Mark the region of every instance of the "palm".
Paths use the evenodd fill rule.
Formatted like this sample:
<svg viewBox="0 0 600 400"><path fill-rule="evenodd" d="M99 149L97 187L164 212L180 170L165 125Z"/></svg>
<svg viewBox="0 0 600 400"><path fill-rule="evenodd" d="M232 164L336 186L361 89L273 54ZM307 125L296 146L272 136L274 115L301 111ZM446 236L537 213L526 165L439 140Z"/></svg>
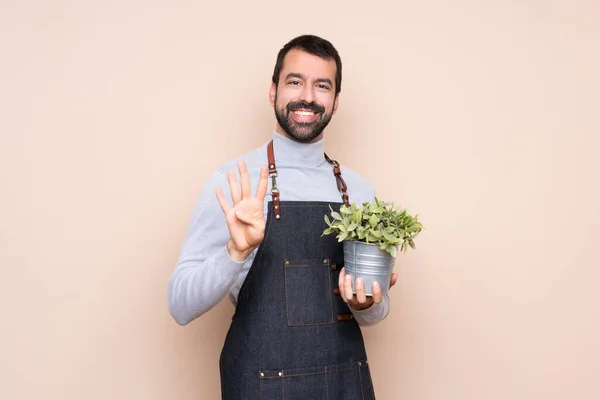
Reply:
<svg viewBox="0 0 600 400"><path fill-rule="evenodd" d="M234 250L241 253L247 253L257 247L263 241L265 226L264 211L264 200L267 188L267 170L265 166L261 167L259 182L255 196L251 196L250 191L250 181L245 163L241 160L238 164L240 179L240 186L238 186L235 176L230 170L228 173L228 178L233 206L230 206L220 188L216 188L216 195L225 215L226 221Z"/></svg>
<svg viewBox="0 0 600 400"><path fill-rule="evenodd" d="M226 213L226 219L230 235L234 245L239 251L246 251L251 248L258 246L261 242L264 236L264 222L263 201L253 197L253 198L242 200L232 208L230 212ZM252 216L256 223L252 224L245 223L236 216L236 212L240 212L244 215Z"/></svg>

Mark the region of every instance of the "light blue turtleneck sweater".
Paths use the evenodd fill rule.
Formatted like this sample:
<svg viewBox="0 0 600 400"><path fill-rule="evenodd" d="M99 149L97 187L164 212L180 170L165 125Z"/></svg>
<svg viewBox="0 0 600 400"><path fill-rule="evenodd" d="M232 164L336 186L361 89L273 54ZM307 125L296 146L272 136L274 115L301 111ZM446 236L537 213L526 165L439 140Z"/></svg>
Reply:
<svg viewBox="0 0 600 400"><path fill-rule="evenodd" d="M217 304L227 295L235 306L241 286L252 264L256 250L244 262L235 262L229 255L226 245L230 238L223 213L215 195L215 187L220 187L228 200L230 195L227 171L234 171L239 182L237 162L240 158L246 163L251 181L251 193L255 194L261 165L267 165L267 142L259 148L221 166L207 181L201 191L190 222L187 235L182 246L179 259L170 278L168 296L170 313L179 324L184 325L199 317ZM298 143L275 132L273 136L275 160L278 172L277 182L281 201L315 201L342 202L331 166L324 158L324 139L308 144ZM349 200L359 205L366 201L372 201L375 195L372 185L351 170L342 166L342 175L348 187ZM387 293L380 304L375 304L366 310L352 310L358 323L364 326L375 324L385 318L389 311L389 298ZM265 205L265 215L267 215L267 204L270 199L270 180Z"/></svg>

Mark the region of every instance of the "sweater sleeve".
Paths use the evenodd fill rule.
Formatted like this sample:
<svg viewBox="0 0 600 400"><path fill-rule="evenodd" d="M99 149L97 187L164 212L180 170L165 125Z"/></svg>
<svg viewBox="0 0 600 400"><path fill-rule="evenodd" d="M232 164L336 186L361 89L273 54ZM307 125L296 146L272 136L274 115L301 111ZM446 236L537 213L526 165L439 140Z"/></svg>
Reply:
<svg viewBox="0 0 600 400"><path fill-rule="evenodd" d="M178 324L185 325L207 312L216 305L227 295L243 267L253 259L254 253L246 260L242 262L234 261L229 255L226 245L230 237L223 212L215 195L215 189L218 185L229 199L229 186L225 174L219 171L210 178L201 191L190 221L187 234L181 249L179 259L170 278L168 288L168 299L169 311Z"/></svg>
<svg viewBox="0 0 600 400"><path fill-rule="evenodd" d="M355 318L359 325L364 326L371 326L376 324L383 320L388 315L390 307L390 300L387 293L383 295L381 303L377 304L373 304L372 306L365 310L355 310L351 308L352 314L353 312Z"/></svg>

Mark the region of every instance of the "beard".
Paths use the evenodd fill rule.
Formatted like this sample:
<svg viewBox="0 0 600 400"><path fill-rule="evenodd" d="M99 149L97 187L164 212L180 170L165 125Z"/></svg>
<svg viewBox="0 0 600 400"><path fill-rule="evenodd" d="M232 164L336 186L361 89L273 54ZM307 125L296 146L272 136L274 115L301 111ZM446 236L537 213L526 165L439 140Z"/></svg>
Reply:
<svg viewBox="0 0 600 400"><path fill-rule="evenodd" d="M313 102L309 103L303 101L291 102L281 109L277 109L277 97L276 95L274 109L277 121L281 127L287 134L290 138L298 142L307 143L311 142L320 135L329 123L333 115L332 111L326 114L324 107ZM312 122L298 122L293 119L292 114L295 111L301 109L311 111L318 115L317 119Z"/></svg>

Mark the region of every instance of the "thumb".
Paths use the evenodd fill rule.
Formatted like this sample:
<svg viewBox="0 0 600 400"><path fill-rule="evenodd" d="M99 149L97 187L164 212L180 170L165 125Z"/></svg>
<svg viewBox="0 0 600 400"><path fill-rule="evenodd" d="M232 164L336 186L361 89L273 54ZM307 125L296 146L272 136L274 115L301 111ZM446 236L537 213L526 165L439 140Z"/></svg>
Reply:
<svg viewBox="0 0 600 400"><path fill-rule="evenodd" d="M235 214L237 218L241 221L246 224L252 225L256 223L261 220L262 215L262 211L258 211L252 214L250 214L246 213L241 210L236 210Z"/></svg>
<svg viewBox="0 0 600 400"><path fill-rule="evenodd" d="M393 273L390 280L390 284L389 288L393 287L396 283L398 278L398 274L397 273Z"/></svg>

